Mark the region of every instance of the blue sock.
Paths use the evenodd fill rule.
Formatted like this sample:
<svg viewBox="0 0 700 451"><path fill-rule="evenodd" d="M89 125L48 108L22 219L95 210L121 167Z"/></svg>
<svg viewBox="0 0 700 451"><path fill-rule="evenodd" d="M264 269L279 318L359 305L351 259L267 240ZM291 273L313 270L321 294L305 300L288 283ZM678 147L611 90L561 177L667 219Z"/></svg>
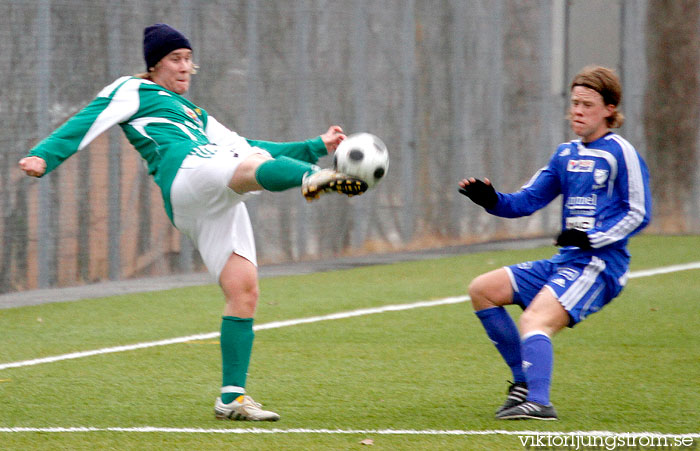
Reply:
<svg viewBox="0 0 700 451"><path fill-rule="evenodd" d="M495 307L477 311L476 314L486 331L488 336L494 344L511 370L513 375L514 382L525 382L526 378L522 368L521 348L520 337L517 327L504 307Z"/></svg>
<svg viewBox="0 0 700 451"><path fill-rule="evenodd" d="M536 402L545 405L549 405L550 401L549 396L553 366L553 348L550 338L542 332L537 331L525 336L522 342L522 355L529 392L526 400Z"/></svg>

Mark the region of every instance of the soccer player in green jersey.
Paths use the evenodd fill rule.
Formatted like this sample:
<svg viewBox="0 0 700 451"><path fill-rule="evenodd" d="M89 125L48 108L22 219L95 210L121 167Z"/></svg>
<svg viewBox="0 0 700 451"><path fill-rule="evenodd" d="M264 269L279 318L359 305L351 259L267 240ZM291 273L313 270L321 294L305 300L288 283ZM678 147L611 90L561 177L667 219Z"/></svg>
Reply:
<svg viewBox="0 0 700 451"><path fill-rule="evenodd" d="M253 319L259 296L256 253L253 232L244 201L251 191L281 191L300 186L303 196L310 201L325 193L336 192L351 196L361 194L368 188L365 182L330 169L321 169L315 165L319 157L334 151L345 136L340 126L332 126L319 137L305 141L283 143L247 140L223 126L205 111L182 96L188 90L195 67L190 42L183 34L166 24L159 23L145 28L143 46L147 72L139 75L121 77L101 91L93 101L35 147L18 164L28 176L41 177L88 144L109 127L118 124L147 164L149 173L161 189L166 212L174 225L193 241L208 269L220 284L226 301L221 325L222 381L221 395L215 402L215 417L238 420L275 421L279 419L278 413L265 410L246 393L245 387L254 336Z"/></svg>

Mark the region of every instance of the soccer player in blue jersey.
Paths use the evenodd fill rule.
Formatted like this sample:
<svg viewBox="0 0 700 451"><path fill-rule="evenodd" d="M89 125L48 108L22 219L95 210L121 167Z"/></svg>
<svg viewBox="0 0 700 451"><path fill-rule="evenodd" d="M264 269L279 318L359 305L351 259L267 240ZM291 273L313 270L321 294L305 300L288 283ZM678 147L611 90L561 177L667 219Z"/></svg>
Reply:
<svg viewBox="0 0 700 451"><path fill-rule="evenodd" d="M321 169L315 164L319 158L335 150L345 136L340 126L332 126L322 135L306 141L284 143L248 140L225 127L206 112L183 96L188 90L195 68L190 42L182 33L166 24L158 23L144 29L143 49L147 73L122 77L103 89L92 102L36 146L18 164L28 176L40 177L50 172L110 127L118 124L147 165L149 173L161 189L165 211L175 227L192 240L210 272L220 284L226 301L221 324L222 383L221 394L215 401L215 416L221 419L260 421L277 421L278 413L265 410L246 393L246 381L254 337L253 320L259 297L256 251L252 227L244 202L252 192L262 190L275 192L300 187L304 197L310 201L330 192L337 192L348 196L361 194L368 188L365 182L329 169Z"/></svg>
<svg viewBox="0 0 700 451"><path fill-rule="evenodd" d="M510 218L527 216L547 205L557 197L562 196L562 230L555 241L561 250L550 259L523 263L505 267L480 275L470 283L469 293L476 313L488 335L511 370L513 378L506 401L496 412L496 418L554 420L558 418L549 398L553 361L552 337L565 327L572 327L607 304L620 293L627 281L630 255L627 249L628 239L646 226L651 218L651 201L648 170L644 161L631 144L610 130L622 126L623 116L618 108L622 95L619 79L611 69L600 67L586 67L571 81L569 119L572 131L581 138L559 145L547 165L537 172L528 183L515 193L498 193L488 179L465 178L459 182L459 191L493 215ZM519 321L519 330L503 306L517 303L524 310Z"/></svg>

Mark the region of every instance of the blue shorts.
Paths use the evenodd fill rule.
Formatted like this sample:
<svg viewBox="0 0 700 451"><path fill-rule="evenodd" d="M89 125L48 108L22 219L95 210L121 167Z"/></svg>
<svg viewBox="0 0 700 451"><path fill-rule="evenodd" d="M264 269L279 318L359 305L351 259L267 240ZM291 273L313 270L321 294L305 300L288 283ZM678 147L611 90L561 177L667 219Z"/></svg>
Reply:
<svg viewBox="0 0 700 451"><path fill-rule="evenodd" d="M627 280L627 273L626 268L620 268L616 270L609 266L599 257L588 255L562 263L555 263L550 260L543 260L527 262L505 267L509 275L513 289L513 303L519 305L525 309L543 287L548 287L568 313L570 317L569 327L573 327L589 315L598 311L620 293Z"/></svg>

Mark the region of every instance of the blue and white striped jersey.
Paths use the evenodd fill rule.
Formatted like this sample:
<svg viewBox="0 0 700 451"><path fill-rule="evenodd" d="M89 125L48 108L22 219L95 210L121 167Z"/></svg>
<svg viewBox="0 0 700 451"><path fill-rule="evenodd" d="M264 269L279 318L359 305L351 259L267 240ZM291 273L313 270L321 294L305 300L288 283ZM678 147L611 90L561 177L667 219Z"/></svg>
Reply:
<svg viewBox="0 0 700 451"><path fill-rule="evenodd" d="M648 169L645 162L631 144L617 134L610 133L586 145L579 140L560 144L546 167L539 170L528 183L515 193L498 193L498 204L488 213L509 218L527 216L544 207L561 194L562 198L562 229L579 229L587 232L593 249L588 251L573 247L563 247L553 261L565 261L583 254L599 255L611 252L629 259L626 245L629 238L644 228L650 221L652 208Z"/></svg>

